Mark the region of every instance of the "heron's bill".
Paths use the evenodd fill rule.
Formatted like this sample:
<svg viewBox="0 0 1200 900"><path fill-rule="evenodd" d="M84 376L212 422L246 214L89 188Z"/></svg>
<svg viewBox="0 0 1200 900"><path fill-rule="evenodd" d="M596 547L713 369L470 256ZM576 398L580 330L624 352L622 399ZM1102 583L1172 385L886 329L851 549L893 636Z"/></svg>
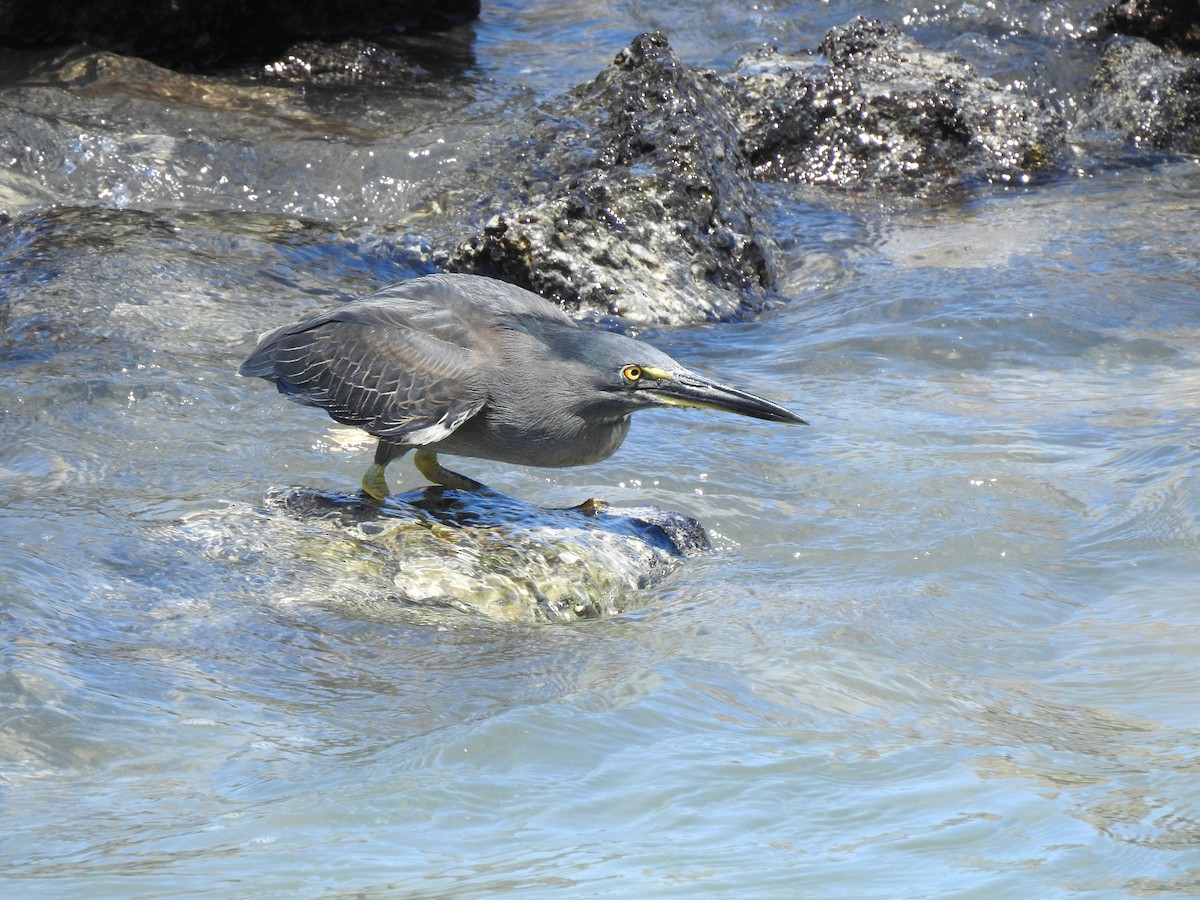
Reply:
<svg viewBox="0 0 1200 900"><path fill-rule="evenodd" d="M659 381L651 390L662 404L671 406L712 409L764 420L795 424L810 424L805 420L781 405L741 390L706 379L693 373L682 373Z"/></svg>

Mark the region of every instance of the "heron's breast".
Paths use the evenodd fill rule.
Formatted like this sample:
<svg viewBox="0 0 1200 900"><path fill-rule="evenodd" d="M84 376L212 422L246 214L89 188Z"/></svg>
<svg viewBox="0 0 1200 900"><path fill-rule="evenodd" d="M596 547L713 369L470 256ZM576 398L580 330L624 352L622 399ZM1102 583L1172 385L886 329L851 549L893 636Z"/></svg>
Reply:
<svg viewBox="0 0 1200 900"><path fill-rule="evenodd" d="M630 419L588 421L574 417L549 421L531 417L529 422L516 421L486 409L466 422L458 430L436 445L439 452L488 459L520 465L557 468L587 465L606 459L618 449L628 433Z"/></svg>

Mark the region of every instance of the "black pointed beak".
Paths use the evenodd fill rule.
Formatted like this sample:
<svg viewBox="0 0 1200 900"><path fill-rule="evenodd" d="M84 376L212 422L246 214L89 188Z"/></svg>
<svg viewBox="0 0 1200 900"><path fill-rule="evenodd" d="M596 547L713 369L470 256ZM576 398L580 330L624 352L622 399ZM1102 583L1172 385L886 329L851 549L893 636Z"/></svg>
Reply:
<svg viewBox="0 0 1200 900"><path fill-rule="evenodd" d="M807 421L781 405L741 390L718 383L689 371L672 373L671 377L662 379L648 389L662 405L713 409L769 421L808 425Z"/></svg>

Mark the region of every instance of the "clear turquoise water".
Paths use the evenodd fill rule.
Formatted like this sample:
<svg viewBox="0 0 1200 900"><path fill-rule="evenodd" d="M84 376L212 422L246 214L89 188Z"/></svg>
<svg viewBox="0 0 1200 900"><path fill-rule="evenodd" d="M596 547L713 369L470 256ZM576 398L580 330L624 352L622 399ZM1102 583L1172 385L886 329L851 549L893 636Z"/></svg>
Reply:
<svg viewBox="0 0 1200 900"><path fill-rule="evenodd" d="M602 465L557 473L473 464L472 473L518 497L557 506L590 496L683 509L721 535L722 552L689 564L615 618L559 627L399 609L361 542L320 538L261 508L266 488L283 483L337 489L356 482L366 451L342 446L323 420L232 374L258 331L329 301L412 273L402 249L410 231L361 224L403 219L406 181L453 165L454 137L529 101L590 77L638 29L665 26L687 59L717 63L767 31L803 43L858 11L849 5L729 6L691 18L681 4L491 6L476 30L477 65L495 80L440 125L428 98L378 97L389 114L415 103L414 123L348 142L319 142L297 124L140 98L119 127L96 123L115 93L5 88L9 117L45 138L2 175L12 224L0 227L0 635L0 884L9 896L337 895L374 896L1172 896L1200 893L1200 751L1197 746L1200 621L1200 169L1192 159L1091 167L1023 192L990 193L934 208L898 208L774 189L781 231L795 236L777 258L791 304L761 321L653 334L671 354L790 403L813 423L807 430L683 413L642 416L622 451ZM170 129L180 115L211 130L186 141ZM55 200L121 212L42 213ZM237 134L274 134L272 153L240 142ZM330 226L295 224L289 202ZM952 29L954 12L924 27Z"/></svg>

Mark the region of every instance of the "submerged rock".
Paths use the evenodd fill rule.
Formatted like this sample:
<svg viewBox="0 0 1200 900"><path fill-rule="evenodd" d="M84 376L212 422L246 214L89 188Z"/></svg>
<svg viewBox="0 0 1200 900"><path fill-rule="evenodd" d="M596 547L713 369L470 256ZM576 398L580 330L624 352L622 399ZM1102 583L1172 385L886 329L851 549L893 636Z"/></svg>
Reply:
<svg viewBox="0 0 1200 900"><path fill-rule="evenodd" d="M1114 38L1105 46L1099 67L1090 85L1086 111L1080 116L1080 128L1109 132L1140 147L1156 150L1200 153L1200 58L1178 56L1139 38Z"/></svg>
<svg viewBox="0 0 1200 900"><path fill-rule="evenodd" d="M772 281L765 242L755 223L759 202L742 155L726 89L716 77L683 64L660 33L640 35L600 76L557 100L540 117L521 145L508 148L468 178L474 188L481 184L487 193L480 206L496 211L479 232L460 243L444 262L448 270L486 274L524 286L569 308L588 308L636 321L675 324L741 317L764 307Z"/></svg>
<svg viewBox="0 0 1200 900"><path fill-rule="evenodd" d="M263 74L285 81L304 82L326 85L354 85L365 84L384 85L405 84L419 79L429 74L395 49L361 39L353 39L334 44L315 41L302 42L291 47L275 61L265 64Z"/></svg>
<svg viewBox="0 0 1200 900"><path fill-rule="evenodd" d="M651 508L628 509L581 507L566 509L541 509L497 492L470 493L431 486L422 490L393 496L380 506L359 495L332 494L304 488L273 489L266 497L266 507L335 531L382 551L360 554L364 565L386 564L376 578L392 581L387 599L408 606L468 611L508 622L565 622L616 614L628 607L642 589L667 577L683 560L712 550L705 528L689 517Z"/></svg>
<svg viewBox="0 0 1200 900"><path fill-rule="evenodd" d="M432 35L420 34L391 35L374 40L352 38L336 42L317 40L299 42L259 68L245 72L248 76L289 82L344 87L376 86L383 87L409 86L460 77L475 64L469 30L461 29Z"/></svg>
<svg viewBox="0 0 1200 900"><path fill-rule="evenodd" d="M829 31L819 49L823 55L787 55L770 48L740 61L731 80L739 106L738 124L743 148L758 178L852 188L900 191L922 195L939 193L948 187L978 181L1022 183L1057 166L1064 150L1064 122L1046 103L1014 86L1005 87L978 75L960 56L927 49L892 25L859 17L846 25Z"/></svg>

